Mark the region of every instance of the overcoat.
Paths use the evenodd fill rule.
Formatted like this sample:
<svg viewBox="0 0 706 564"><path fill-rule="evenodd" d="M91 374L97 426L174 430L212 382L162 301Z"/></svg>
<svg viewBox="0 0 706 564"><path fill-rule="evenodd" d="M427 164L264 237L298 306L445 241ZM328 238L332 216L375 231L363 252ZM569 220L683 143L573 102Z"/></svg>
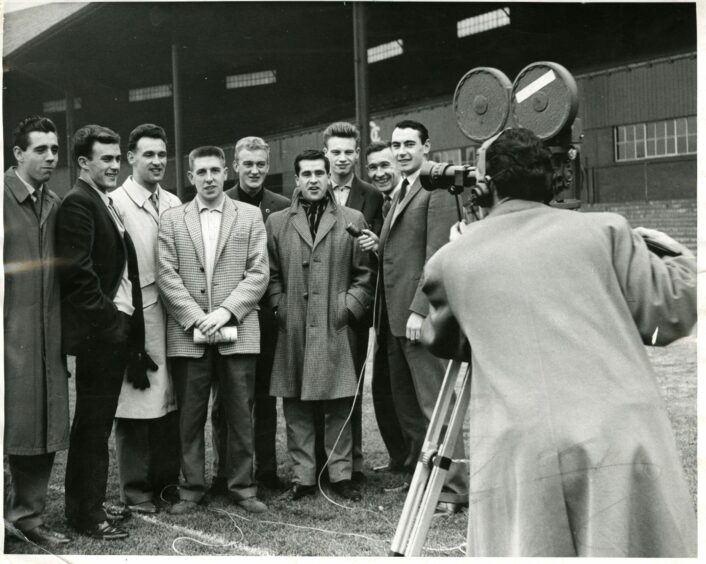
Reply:
<svg viewBox="0 0 706 564"><path fill-rule="evenodd" d="M54 229L60 200L57 195L44 186L40 229L29 191L17 176L14 167L5 172L4 179L4 361L4 384L5 406L4 453L15 455L35 455L67 449L69 434L68 374L61 350L61 323L59 278L56 270Z"/></svg>
<svg viewBox="0 0 706 564"><path fill-rule="evenodd" d="M295 191L291 206L270 216L267 225L270 266L270 284L268 290L271 306L277 308L279 332L269 394L280 397L292 397L308 400L334 399L354 396L358 377L354 368L349 327L349 312L357 321L369 312L372 304L373 264L369 253L361 251L357 242L344 228L350 222L362 229L367 227L363 215L358 211L336 205L334 196L329 189L329 203L321 218L315 240L312 240L306 214L300 203L299 191Z"/></svg>
<svg viewBox="0 0 706 564"><path fill-rule="evenodd" d="M161 417L177 408L175 394L167 366L166 347L166 312L160 299L156 283L157 267L157 239L160 214L167 209L181 205L179 198L160 187L157 188L159 213L153 206L147 197L147 192L138 186L130 176L120 187L110 193L114 205L132 239L137 254L145 327L145 350L158 367L157 371L147 371L151 386L144 390L138 390L125 379L122 385L115 416L120 418L141 419L151 419Z"/></svg>
<svg viewBox="0 0 706 564"><path fill-rule="evenodd" d="M215 253L214 268L211 284L212 308L209 308L203 239L197 199L166 211L161 215L158 239L158 287L168 312L167 329L167 353L169 357L184 357L201 358L205 352L206 345L193 343L193 325L206 313L218 307L223 307L232 313L231 323L238 326L238 340L234 343L222 343L217 346L221 355L260 353L260 333L257 311L258 303L267 290L269 275L266 233L260 209L224 196L223 214Z"/></svg>
<svg viewBox="0 0 706 564"><path fill-rule="evenodd" d="M687 248L681 257L659 259L620 215L607 213L584 214L512 199L496 206L486 218L470 225L466 233L440 250L426 266L424 289L432 305L421 336L437 355L459 357L456 351L467 338L472 354L472 381L470 413L470 508L468 543L470 556L690 557L696 555L696 519L660 390L643 344L663 345L689 333L696 320L696 264Z"/></svg>

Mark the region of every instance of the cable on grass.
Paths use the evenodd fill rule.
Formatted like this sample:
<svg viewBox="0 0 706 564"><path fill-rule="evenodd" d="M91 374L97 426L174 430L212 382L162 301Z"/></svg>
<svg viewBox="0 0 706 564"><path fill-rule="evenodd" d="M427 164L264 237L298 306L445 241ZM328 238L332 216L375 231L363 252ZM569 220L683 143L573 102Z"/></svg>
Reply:
<svg viewBox="0 0 706 564"><path fill-rule="evenodd" d="M71 564L70 561L58 554L53 553L48 550L43 546L33 541L26 536L21 530L16 527L10 522L8 520L4 520L4 525L7 532L19 539L39 549L47 554L58 558L67 564Z"/></svg>
<svg viewBox="0 0 706 564"><path fill-rule="evenodd" d="M465 557L466 553L466 542L464 541L459 545L451 547L430 548L424 547L423 550L429 552L453 552L457 551L461 552Z"/></svg>

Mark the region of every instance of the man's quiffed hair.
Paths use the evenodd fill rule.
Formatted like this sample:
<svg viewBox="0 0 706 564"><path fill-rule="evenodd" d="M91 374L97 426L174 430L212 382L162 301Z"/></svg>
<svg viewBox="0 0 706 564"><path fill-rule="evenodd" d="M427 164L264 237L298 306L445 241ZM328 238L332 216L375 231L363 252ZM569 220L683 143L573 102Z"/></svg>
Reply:
<svg viewBox="0 0 706 564"><path fill-rule="evenodd" d="M323 160L326 172L328 175L330 172L330 164L328 159L323 152L324 151L318 150L308 149L297 155L294 161L294 165L295 173L298 177L300 170L300 162L304 160Z"/></svg>
<svg viewBox="0 0 706 564"><path fill-rule="evenodd" d="M238 163L238 156L240 151L245 150L251 151L262 150L266 152L268 161L269 163L270 147L261 137L249 136L241 139L236 142L234 152L234 162Z"/></svg>
<svg viewBox="0 0 706 564"><path fill-rule="evenodd" d="M335 122L330 125L324 130L323 135L324 146L327 146L327 143L330 138L334 137L355 139L356 147L358 147L360 142L360 133L358 128L354 124L347 122Z"/></svg>
<svg viewBox="0 0 706 564"><path fill-rule="evenodd" d="M486 174L490 176L499 198L507 197L548 203L553 197L551 185L553 170L551 162L551 154L543 145L541 140L529 130L524 128L507 129L491 144L486 153Z"/></svg>
<svg viewBox="0 0 706 564"><path fill-rule="evenodd" d="M13 131L13 146L17 146L24 152L29 145L29 134L32 132L39 132L48 133L50 132L57 133L56 127L52 120L46 117L35 115L30 115L22 120Z"/></svg>
<svg viewBox="0 0 706 564"><path fill-rule="evenodd" d="M74 161L77 162L79 157L91 158L94 143L109 144L120 144L120 137L117 133L110 129L99 125L92 124L81 127L74 133L72 141L72 152Z"/></svg>
<svg viewBox="0 0 706 564"><path fill-rule="evenodd" d="M426 143L429 138L429 134L427 128L421 123L417 121L411 120L403 120L395 125L394 129L413 129L418 131L422 144Z"/></svg>
<svg viewBox="0 0 706 564"><path fill-rule="evenodd" d="M205 157L216 157L220 159L225 167L225 154L223 150L219 147L215 146L201 146L194 149L190 152L188 157L189 165L190 169L193 169L193 166L195 159Z"/></svg>
<svg viewBox="0 0 706 564"><path fill-rule="evenodd" d="M164 129L157 125L149 123L145 124L142 124L133 129L129 135L128 140L127 150L131 152L135 151L139 140L144 137L162 140L167 145L167 137Z"/></svg>
<svg viewBox="0 0 706 564"><path fill-rule="evenodd" d="M366 149L365 153L366 157L373 153L382 151L386 149L386 148L390 148L390 142L388 141L382 142L384 141L375 141L370 143Z"/></svg>

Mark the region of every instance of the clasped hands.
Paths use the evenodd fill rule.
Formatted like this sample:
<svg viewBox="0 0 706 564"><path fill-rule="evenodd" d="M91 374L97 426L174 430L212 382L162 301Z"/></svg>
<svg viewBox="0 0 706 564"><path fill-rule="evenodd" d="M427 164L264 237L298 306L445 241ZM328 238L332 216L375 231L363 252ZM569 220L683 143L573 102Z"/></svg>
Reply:
<svg viewBox="0 0 706 564"><path fill-rule="evenodd" d="M232 316L230 311L222 307L218 307L213 311L196 321L194 325L208 340L209 345L215 343L218 331L230 321Z"/></svg>

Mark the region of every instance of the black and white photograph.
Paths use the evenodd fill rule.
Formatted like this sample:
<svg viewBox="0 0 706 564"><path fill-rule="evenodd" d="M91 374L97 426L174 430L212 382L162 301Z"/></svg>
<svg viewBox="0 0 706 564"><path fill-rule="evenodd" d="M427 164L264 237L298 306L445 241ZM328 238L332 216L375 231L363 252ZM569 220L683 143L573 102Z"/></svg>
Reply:
<svg viewBox="0 0 706 564"><path fill-rule="evenodd" d="M697 54L702 7L695 2L263 1L93 1L4 0L3 15L3 463L4 559L77 562L100 554L134 562L143 557L495 557L698 558Z"/></svg>

